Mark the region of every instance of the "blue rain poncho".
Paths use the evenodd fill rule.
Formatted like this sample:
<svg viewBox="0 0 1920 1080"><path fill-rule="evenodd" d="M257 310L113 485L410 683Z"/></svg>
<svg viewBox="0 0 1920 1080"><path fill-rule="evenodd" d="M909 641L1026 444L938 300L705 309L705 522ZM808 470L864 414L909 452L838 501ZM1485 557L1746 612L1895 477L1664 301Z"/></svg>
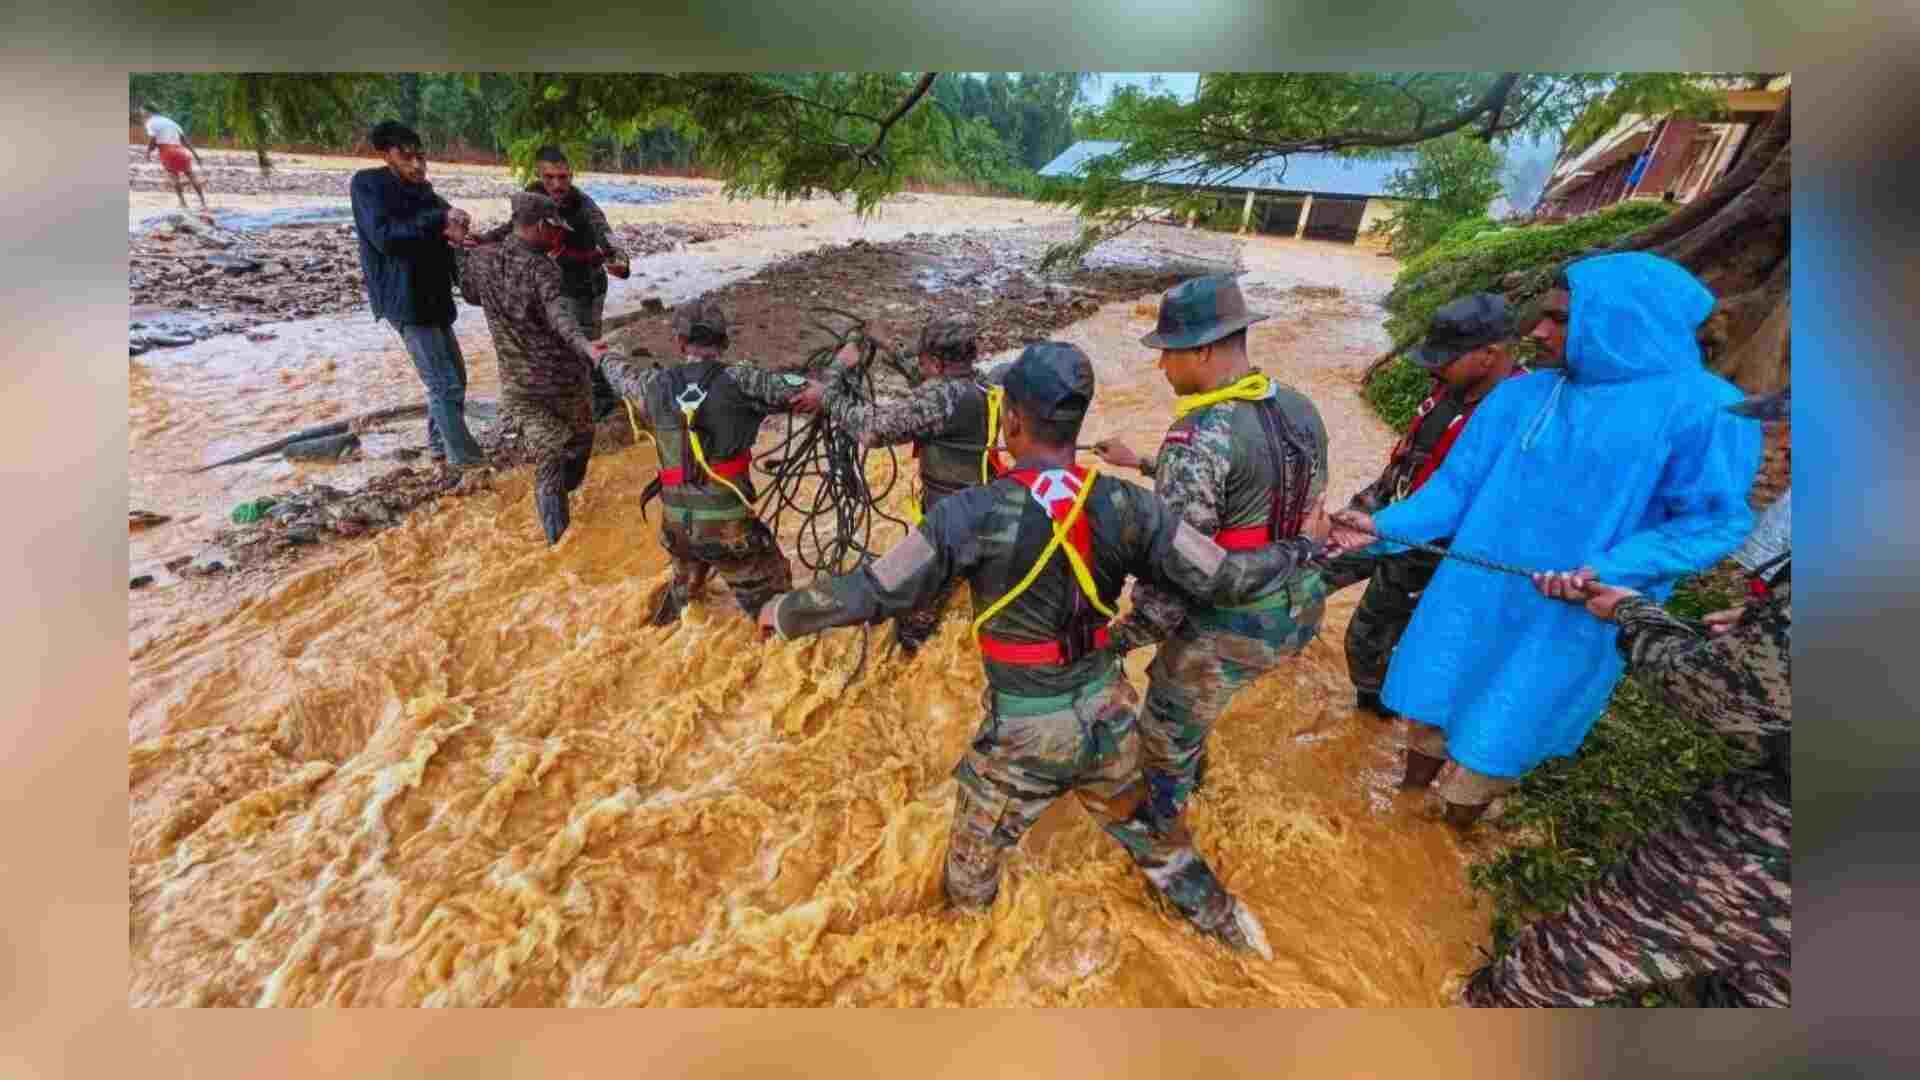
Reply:
<svg viewBox="0 0 1920 1080"><path fill-rule="evenodd" d="M1380 533L1420 542L1451 536L1457 550L1545 572L1592 566L1598 580L1665 598L1677 577L1704 570L1741 544L1754 521L1746 499L1761 458L1762 425L1725 412L1742 393L1704 368L1694 333L1715 304L1710 292L1678 264L1645 253L1593 257L1572 265L1567 367L1508 379L1486 397L1438 470L1417 492L1373 517ZM1392 660L1381 700L1405 716L1446 729L1450 757L1490 777L1516 778L1546 759L1575 752L1604 708L1624 665L1613 644L1617 628L1572 603L1541 597L1529 580L1445 559L1423 595ZM1383 541L1373 551L1404 551Z"/></svg>

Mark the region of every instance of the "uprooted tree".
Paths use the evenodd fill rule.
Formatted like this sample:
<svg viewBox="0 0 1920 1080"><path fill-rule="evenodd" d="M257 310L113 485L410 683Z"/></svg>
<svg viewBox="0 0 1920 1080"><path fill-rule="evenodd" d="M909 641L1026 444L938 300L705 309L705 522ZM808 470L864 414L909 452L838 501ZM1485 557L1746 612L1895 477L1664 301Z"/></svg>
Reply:
<svg viewBox="0 0 1920 1080"><path fill-rule="evenodd" d="M1123 142L1121 149L1089 163L1079 177L1042 197L1078 209L1085 224L1078 239L1049 253L1050 265L1075 264L1096 246L1160 212L1178 215L1196 207L1190 185L1197 176L1216 187L1296 153L1374 154L1402 150L1450 135L1492 141L1564 131L1566 144L1577 148L1604 134L1629 114L1712 116L1722 104L1717 91L1765 78L1678 73L1600 74L1207 74L1192 100L1127 90L1083 119L1083 132ZM1790 160L1790 110L1784 104L1767 127L1755 134L1738 166L1692 204L1616 245L1618 250L1648 250L1672 258L1697 274L1722 299L1702 334L1715 367L1749 388L1784 385L1787 375ZM1516 301L1537 295L1563 260L1541 272L1516 275L1508 289Z"/></svg>

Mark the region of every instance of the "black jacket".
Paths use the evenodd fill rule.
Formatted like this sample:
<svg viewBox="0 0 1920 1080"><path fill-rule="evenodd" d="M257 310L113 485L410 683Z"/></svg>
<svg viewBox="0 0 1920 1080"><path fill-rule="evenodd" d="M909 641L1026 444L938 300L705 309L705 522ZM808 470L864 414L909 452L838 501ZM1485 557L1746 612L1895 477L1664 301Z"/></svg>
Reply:
<svg viewBox="0 0 1920 1080"><path fill-rule="evenodd" d="M429 184L403 184L386 166L361 170L353 176L350 189L362 269L374 318L401 324L448 326L455 320L454 265L450 249L442 234L450 204L435 194Z"/></svg>

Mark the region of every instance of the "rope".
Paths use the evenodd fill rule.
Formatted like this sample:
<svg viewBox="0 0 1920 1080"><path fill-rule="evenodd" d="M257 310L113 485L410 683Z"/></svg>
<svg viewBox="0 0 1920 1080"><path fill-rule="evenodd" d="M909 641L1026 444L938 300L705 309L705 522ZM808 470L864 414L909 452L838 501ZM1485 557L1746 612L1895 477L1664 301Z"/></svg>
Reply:
<svg viewBox="0 0 1920 1080"><path fill-rule="evenodd" d="M1537 571L1430 544L1412 541L1375 531L1367 533L1378 539L1449 559L1455 560L1496 572L1531 579Z"/></svg>
<svg viewBox="0 0 1920 1080"><path fill-rule="evenodd" d="M1229 400L1257 401L1266 398L1271 391L1270 379L1263 373L1254 372L1225 387L1197 394L1181 396L1176 400L1175 409L1176 418L1181 418L1196 410Z"/></svg>

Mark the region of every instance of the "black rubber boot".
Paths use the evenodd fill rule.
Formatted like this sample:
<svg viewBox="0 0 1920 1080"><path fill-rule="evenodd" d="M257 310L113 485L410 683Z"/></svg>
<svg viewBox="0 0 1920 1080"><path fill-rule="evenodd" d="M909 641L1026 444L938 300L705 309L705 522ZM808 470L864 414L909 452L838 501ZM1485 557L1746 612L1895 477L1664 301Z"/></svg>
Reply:
<svg viewBox="0 0 1920 1080"><path fill-rule="evenodd" d="M567 529L570 521L570 517L567 494L561 492L549 492L536 495L536 504L544 531L550 546L556 544Z"/></svg>
<svg viewBox="0 0 1920 1080"><path fill-rule="evenodd" d="M678 622L688 599L680 594L670 585L664 592L660 603L650 619L650 625L657 627L666 627Z"/></svg>
<svg viewBox="0 0 1920 1080"><path fill-rule="evenodd" d="M1356 690L1356 708L1376 715L1379 719L1386 720L1396 719L1400 715L1384 705L1377 691Z"/></svg>
<svg viewBox="0 0 1920 1080"><path fill-rule="evenodd" d="M1446 762L1446 758L1429 756L1409 748L1406 752L1405 770L1399 786L1403 790L1421 790L1431 785Z"/></svg>

